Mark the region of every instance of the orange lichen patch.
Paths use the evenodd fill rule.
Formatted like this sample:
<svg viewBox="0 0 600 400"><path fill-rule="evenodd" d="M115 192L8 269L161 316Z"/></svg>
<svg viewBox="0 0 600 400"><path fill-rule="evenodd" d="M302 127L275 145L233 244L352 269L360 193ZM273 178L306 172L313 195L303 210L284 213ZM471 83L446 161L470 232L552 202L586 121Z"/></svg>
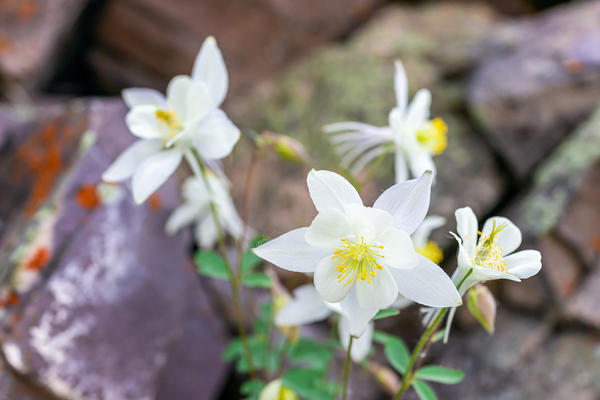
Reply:
<svg viewBox="0 0 600 400"><path fill-rule="evenodd" d="M3 307L15 305L19 303L19 297L15 292L11 290L4 298L0 299L0 307Z"/></svg>
<svg viewBox="0 0 600 400"><path fill-rule="evenodd" d="M97 208L101 203L101 198L97 190L96 185L90 184L86 184L79 187L76 194L76 199L78 204L83 208L91 210Z"/></svg>
<svg viewBox="0 0 600 400"><path fill-rule="evenodd" d="M593 250L597 252L600 252L600 236L597 236L593 238L591 244Z"/></svg>
<svg viewBox="0 0 600 400"><path fill-rule="evenodd" d="M24 22L29 20L34 16L37 11L37 8L35 4L31 1L25 1L18 6L17 14L19 19Z"/></svg>
<svg viewBox="0 0 600 400"><path fill-rule="evenodd" d="M162 200L159 194L157 193L153 193L148 199L148 207L153 211L158 211L161 209L162 205Z"/></svg>
<svg viewBox="0 0 600 400"><path fill-rule="evenodd" d="M46 265L50 258L50 252L48 248L44 247L39 247L35 252L31 258L26 262L25 268L31 270L40 270Z"/></svg>
<svg viewBox="0 0 600 400"><path fill-rule="evenodd" d="M13 46L13 42L8 39L0 36L0 54L6 54L8 53L12 50Z"/></svg>

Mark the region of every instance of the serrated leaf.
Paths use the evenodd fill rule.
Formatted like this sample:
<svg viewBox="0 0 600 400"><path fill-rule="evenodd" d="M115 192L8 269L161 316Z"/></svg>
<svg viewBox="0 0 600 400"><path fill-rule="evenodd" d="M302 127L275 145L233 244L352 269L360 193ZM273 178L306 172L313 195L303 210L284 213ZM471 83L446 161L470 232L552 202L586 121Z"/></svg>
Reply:
<svg viewBox="0 0 600 400"><path fill-rule="evenodd" d="M412 385L417 394L421 400L437 400L437 396L433 390L428 384L424 382L419 380L415 380Z"/></svg>
<svg viewBox="0 0 600 400"><path fill-rule="evenodd" d="M460 382L464 377L464 372L460 370L456 369L452 369L440 366L425 366L420 369L415 373L415 377L419 379L441 383L448 384L455 384Z"/></svg>
<svg viewBox="0 0 600 400"><path fill-rule="evenodd" d="M271 279L268 275L260 273L252 273L247 275L243 276L242 283L246 286L258 288L271 288Z"/></svg>
<svg viewBox="0 0 600 400"><path fill-rule="evenodd" d="M225 263L222 257L215 253L210 251L198 251L195 255L194 259L197 266L197 271L201 274L209 276L216 278L228 280L229 276Z"/></svg>
<svg viewBox="0 0 600 400"><path fill-rule="evenodd" d="M334 393L332 393L330 389L331 385L324 380L324 371L309 369L294 368L289 370L281 377L283 385L293 390L302 397L309 399L321 399L325 400L334 399Z"/></svg>
<svg viewBox="0 0 600 400"><path fill-rule="evenodd" d="M374 317L373 320L381 319L397 315L399 314L399 310L397 309L383 309L379 311L378 312Z"/></svg>
<svg viewBox="0 0 600 400"><path fill-rule="evenodd" d="M296 344L291 348L289 356L291 361L296 362L303 362L307 364L312 368L317 369L325 369L327 366L333 355L331 350L327 344L322 344L316 341L304 338L300 338Z"/></svg>

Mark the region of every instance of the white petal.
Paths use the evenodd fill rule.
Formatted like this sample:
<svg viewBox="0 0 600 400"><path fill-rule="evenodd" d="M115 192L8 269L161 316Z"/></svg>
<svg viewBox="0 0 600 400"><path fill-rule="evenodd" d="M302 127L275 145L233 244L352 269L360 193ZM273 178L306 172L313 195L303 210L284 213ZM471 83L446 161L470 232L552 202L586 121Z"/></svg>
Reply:
<svg viewBox="0 0 600 400"><path fill-rule="evenodd" d="M211 109L211 98L209 90L206 84L201 81L192 81L186 93L185 108L185 114L180 117L185 121L183 122L205 117Z"/></svg>
<svg viewBox="0 0 600 400"><path fill-rule="evenodd" d="M451 329L452 324L456 311L457 307L452 307L454 308L451 308L448 314L445 327L443 343L447 343Z"/></svg>
<svg viewBox="0 0 600 400"><path fill-rule="evenodd" d="M368 151L355 161L353 166L351 167L350 171L352 174L356 174L366 167L371 161L380 156L386 152L386 146L377 146Z"/></svg>
<svg viewBox="0 0 600 400"><path fill-rule="evenodd" d="M205 82L210 90L213 101L213 106L219 108L225 97L228 89L228 75L224 60L221 52L217 45L216 40L211 36L205 40L195 60L192 72L192 78L195 80L201 80Z"/></svg>
<svg viewBox="0 0 600 400"><path fill-rule="evenodd" d="M283 307L277 314L275 318L276 325L281 326L295 326L307 324L322 320L330 315L331 311L320 296L313 284L308 284L299 287L294 290L294 298Z"/></svg>
<svg viewBox="0 0 600 400"><path fill-rule="evenodd" d="M433 181L435 181L436 175L436 168L431 155L426 149L419 147L412 151L408 151L407 154L408 164L412 174L414 177L420 176L427 171L431 171Z"/></svg>
<svg viewBox="0 0 600 400"><path fill-rule="evenodd" d="M401 111L405 110L407 105L408 99L408 85L407 78L405 70L401 61L397 60L395 63L395 67L394 84L397 106Z"/></svg>
<svg viewBox="0 0 600 400"><path fill-rule="evenodd" d="M305 236L306 242L315 247L323 247L331 249L340 246L342 243L340 239L348 236L351 231L346 217L343 213L336 209L330 208L322 211L315 217L307 231Z"/></svg>
<svg viewBox="0 0 600 400"><path fill-rule="evenodd" d="M238 141L240 136L240 130L231 122L223 111L219 110L215 110L202 120L202 122L198 129L197 133L193 134L193 141L195 146L203 158L212 159L218 159L223 158L229 155Z"/></svg>
<svg viewBox="0 0 600 400"><path fill-rule="evenodd" d="M362 334L358 337L354 337L351 352L351 357L354 362L358 363L364 359L369 353L372 343L372 339L374 328L373 323L370 323ZM346 350L348 348L350 339L350 322L346 317L342 316L339 321L338 330L339 338L342 345Z"/></svg>
<svg viewBox="0 0 600 400"><path fill-rule="evenodd" d="M521 232L517 226L508 219L504 217L492 217L486 221L482 230L482 237L488 237L491 231L495 220L496 228L504 224L504 228L497 234L496 244L497 242L498 247L502 249L502 254L505 256L513 252L519 247L522 241L522 237Z"/></svg>
<svg viewBox="0 0 600 400"><path fill-rule="evenodd" d="M166 232L170 235L174 234L183 227L193 222L197 218L201 211L197 205L188 203L184 203L177 207L169 217L166 223L165 228Z"/></svg>
<svg viewBox="0 0 600 400"><path fill-rule="evenodd" d="M305 239L305 234L308 228L299 228L286 233L252 250L256 255L283 269L299 272L314 272L320 260L327 256L331 256L332 250L317 248L309 245Z"/></svg>
<svg viewBox="0 0 600 400"><path fill-rule="evenodd" d="M429 118L429 109L431 102L431 93L426 89L420 89L415 95L407 111L403 128L403 133L415 134L416 130Z"/></svg>
<svg viewBox="0 0 600 400"><path fill-rule="evenodd" d="M412 237L413 242L417 248L421 248L426 245L430 235L432 231L444 225L446 221L444 217L432 215L425 218L421 224L413 234Z"/></svg>
<svg viewBox="0 0 600 400"><path fill-rule="evenodd" d="M356 293L359 305L363 308L374 308L381 309L389 307L395 300L398 294L398 288L394 279L388 269L384 267L382 270L378 270L375 276L371 278L372 283L359 279L356 283Z"/></svg>
<svg viewBox="0 0 600 400"><path fill-rule="evenodd" d="M331 133L345 131L363 131L365 134L372 130L376 130L381 128L375 126L364 123L351 121L344 121L330 124L324 126L323 129L325 133Z"/></svg>
<svg viewBox="0 0 600 400"><path fill-rule="evenodd" d="M348 204L346 207L346 213L350 230L355 235L356 239L362 238L365 242L370 244L374 241L378 239L391 228L392 222L392 216L387 212L383 210L356 204Z"/></svg>
<svg viewBox="0 0 600 400"><path fill-rule="evenodd" d="M168 109L174 111L179 119L183 121L186 119L187 103L187 98L188 92L192 84L192 80L189 76L179 75L173 78L169 83L167 89L167 105Z"/></svg>
<svg viewBox="0 0 600 400"><path fill-rule="evenodd" d="M510 255L504 258L507 264L506 270L512 275L522 279L528 278L538 273L541 268L541 252L534 250L523 250Z"/></svg>
<svg viewBox="0 0 600 400"><path fill-rule="evenodd" d="M509 273L490 268L474 266L473 270L473 274L476 278L476 280L482 282L492 280L505 279L520 282L521 280L517 277ZM462 292L462 286L461 289Z"/></svg>
<svg viewBox="0 0 600 400"><path fill-rule="evenodd" d="M411 300L400 294L398 294L396 300L392 303L391 308L399 309L403 309L413 304L412 300Z"/></svg>
<svg viewBox="0 0 600 400"><path fill-rule="evenodd" d="M410 236L405 232L392 227L385 232L379 239L379 241L384 248L380 251L384 256L381 262L385 264L386 266L394 268L413 268L419 261Z"/></svg>
<svg viewBox="0 0 600 400"><path fill-rule="evenodd" d="M396 184L404 182L408 179L408 169L406 164L406 160L403 154L401 149L396 149L395 158L395 180Z"/></svg>
<svg viewBox="0 0 600 400"><path fill-rule="evenodd" d="M314 276L314 283L317 290L324 300L333 303L340 302L346 295L353 285L340 282L337 277L339 273L336 269L336 265L330 257L326 256L317 265Z"/></svg>
<svg viewBox="0 0 600 400"><path fill-rule="evenodd" d="M182 152L178 149L172 149L170 150L164 150L157 153L146 159L139 167L133 175L132 184L133 195L136 203L141 204L167 180L177 168L183 156Z"/></svg>
<svg viewBox="0 0 600 400"><path fill-rule="evenodd" d="M138 140L124 150L102 175L102 180L109 182L119 182L132 176L135 171L146 158L161 150L162 144L160 140Z"/></svg>
<svg viewBox="0 0 600 400"><path fill-rule="evenodd" d="M159 109L155 106L149 105L141 105L133 108L126 114L126 124L131 132L138 137L145 139L157 139L162 138L163 134L159 125L159 121L156 117L156 111Z"/></svg>
<svg viewBox="0 0 600 400"><path fill-rule="evenodd" d="M384 191L372 207L381 209L388 212L394 217L393 224L397 228L411 234L415 231L425 218L429 207L432 177L430 172L426 172L420 178L396 184Z"/></svg>
<svg viewBox="0 0 600 400"><path fill-rule="evenodd" d="M166 100L162 93L158 91L153 89L143 88L127 88L122 91L122 96L124 101L129 108L132 108L139 105L152 105L161 108L165 106Z"/></svg>
<svg viewBox="0 0 600 400"><path fill-rule="evenodd" d="M450 307L462 304L461 298L452 281L440 267L424 256L418 255L420 261L417 266L411 269L389 269L390 273L394 276L400 293L414 301L421 304L433 307Z"/></svg>
<svg viewBox="0 0 600 400"><path fill-rule="evenodd" d="M362 201L356 189L344 178L340 175L330 171L324 170L318 171L313 169L309 173L307 177L307 183L310 195L318 212L330 208L334 208L345 213L345 204L358 204L362 205Z"/></svg>
<svg viewBox="0 0 600 400"><path fill-rule="evenodd" d="M218 238L218 232L213 219L211 215L207 215L197 224L195 233L196 235L196 240L199 246L204 249L209 249L213 248Z"/></svg>
<svg viewBox="0 0 600 400"><path fill-rule="evenodd" d="M339 304L342 313L350 322L350 334L356 336L360 336L365 330L370 322L380 309L378 308L364 308L359 305L357 297L356 290L352 288L346 296Z"/></svg>
<svg viewBox="0 0 600 400"><path fill-rule="evenodd" d="M243 232L243 222L239 216L232 202L228 204L220 207L220 218L222 219L224 227L231 236L235 239L239 239Z"/></svg>
<svg viewBox="0 0 600 400"><path fill-rule="evenodd" d="M478 224L476 216L470 207L466 207L455 210L455 214L457 227L457 232L462 239L463 245L469 257L474 257L475 253L478 235Z"/></svg>

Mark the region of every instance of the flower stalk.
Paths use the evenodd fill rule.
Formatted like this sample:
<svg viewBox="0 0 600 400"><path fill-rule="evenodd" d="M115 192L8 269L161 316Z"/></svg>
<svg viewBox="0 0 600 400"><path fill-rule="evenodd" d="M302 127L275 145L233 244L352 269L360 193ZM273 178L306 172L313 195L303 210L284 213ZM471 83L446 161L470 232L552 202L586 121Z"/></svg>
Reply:
<svg viewBox="0 0 600 400"><path fill-rule="evenodd" d="M210 205L211 213L216 227L219 250L222 256L228 273L232 291L234 311L238 329L248 364L249 372L252 379L257 379L257 374L254 365L248 339L245 322L243 318L243 312L241 304L240 288L241 280L238 274L236 274L229 262L227 251L218 215L218 211L216 205L211 198ZM192 168L196 174L200 173L208 192L212 193L206 170L199 153L194 149L191 150L194 157L195 164Z"/></svg>
<svg viewBox="0 0 600 400"><path fill-rule="evenodd" d="M354 336L350 335L345 362L344 364L343 379L342 400L346 400L347 398L347 392L349 376L349 373L351 361L351 350L354 338Z"/></svg>

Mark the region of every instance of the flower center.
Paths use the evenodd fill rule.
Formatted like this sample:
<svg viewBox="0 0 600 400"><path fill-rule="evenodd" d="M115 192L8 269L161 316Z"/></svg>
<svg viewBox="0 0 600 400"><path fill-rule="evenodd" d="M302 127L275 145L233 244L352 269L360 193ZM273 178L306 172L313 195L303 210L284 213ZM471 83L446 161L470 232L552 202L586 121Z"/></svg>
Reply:
<svg viewBox="0 0 600 400"><path fill-rule="evenodd" d="M447 148L447 126L441 118L435 118L435 119L425 122L416 133L418 142L436 156L440 154Z"/></svg>
<svg viewBox="0 0 600 400"><path fill-rule="evenodd" d="M384 245L370 245L365 243L364 239L361 235L360 242L344 238L341 239L342 244L334 252L332 258L337 265L335 270L339 272L337 276L338 281L346 285L357 282L358 279L372 284L372 279L376 274L376 270L381 270L382 266L378 264L377 257L384 258L379 250L383 249Z"/></svg>
<svg viewBox="0 0 600 400"><path fill-rule="evenodd" d="M163 144L174 138L177 134L183 130L183 125L181 121L177 116L175 112L171 110L165 110L159 109L155 112L155 116L159 122L159 124L163 133L163 139L162 137Z"/></svg>
<svg viewBox="0 0 600 400"><path fill-rule="evenodd" d="M480 267L484 267L497 270L501 272L508 273L506 269L507 264L502 255L502 249L496 244L497 234L506 228L505 224L496 227L496 223L494 220L492 230L488 236L482 236L480 239L480 243L477 247L474 259L472 260L474 264Z"/></svg>
<svg viewBox="0 0 600 400"><path fill-rule="evenodd" d="M443 259L443 252L440 248L436 243L432 241L428 241L423 247L415 249L417 253L418 253L426 257L438 265Z"/></svg>

